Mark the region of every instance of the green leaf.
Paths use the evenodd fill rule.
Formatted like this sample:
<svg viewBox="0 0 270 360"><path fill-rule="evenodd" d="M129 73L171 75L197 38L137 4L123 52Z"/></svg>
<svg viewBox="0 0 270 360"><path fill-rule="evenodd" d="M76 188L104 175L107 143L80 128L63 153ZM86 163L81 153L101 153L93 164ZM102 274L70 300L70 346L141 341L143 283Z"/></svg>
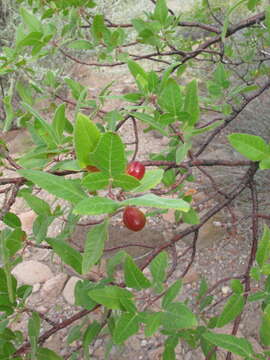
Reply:
<svg viewBox="0 0 270 360"><path fill-rule="evenodd" d="M65 114L65 104L60 104L62 105L59 105L55 112L54 118L53 119L52 126L56 134L57 134L58 142L61 143L63 135L63 132L65 128L67 120Z"/></svg>
<svg viewBox="0 0 270 360"><path fill-rule="evenodd" d="M150 313L147 315L145 328L144 331L145 336L152 336L158 329L161 326L162 312L157 312L153 313Z"/></svg>
<svg viewBox="0 0 270 360"><path fill-rule="evenodd" d="M116 344L121 344L130 337L135 334L139 331L139 321L138 316L137 314L123 313L116 322L115 327L113 334L113 342Z"/></svg>
<svg viewBox="0 0 270 360"><path fill-rule="evenodd" d="M99 260L103 253L105 241L107 240L108 236L108 222L106 219L103 223L93 226L87 235L86 241L84 247L84 251L82 259L82 274L85 274L89 272L91 267Z"/></svg>
<svg viewBox="0 0 270 360"><path fill-rule="evenodd" d="M187 155L187 154L190 149L192 145L189 143L186 143L182 144L177 148L175 156L176 163L179 164L184 160Z"/></svg>
<svg viewBox="0 0 270 360"><path fill-rule="evenodd" d="M131 313L133 314L137 312L137 309L135 305L133 300L128 298L122 298L121 297L120 302L122 306L122 310L126 312Z"/></svg>
<svg viewBox="0 0 270 360"><path fill-rule="evenodd" d="M56 254L62 259L65 264L69 265L76 271L80 274L82 273L82 256L79 251L76 250L70 246L64 241L55 239L46 239L46 240L50 246L51 245Z"/></svg>
<svg viewBox="0 0 270 360"><path fill-rule="evenodd" d="M100 132L92 120L84 114L78 113L75 124L74 131L74 141L76 156L78 162L81 167L84 168L88 165L91 165L90 156L90 152L93 152L97 144L100 137Z"/></svg>
<svg viewBox="0 0 270 360"><path fill-rule="evenodd" d="M34 98L32 90L30 86L28 86L24 83L20 81L17 81L16 85L16 89L19 95L23 102L30 104L28 105L33 105L34 103Z"/></svg>
<svg viewBox="0 0 270 360"><path fill-rule="evenodd" d="M126 257L124 265L124 277L127 287L133 288L139 290L148 288L151 286L151 282L146 278L142 272L137 266L133 260L129 255L126 255Z"/></svg>
<svg viewBox="0 0 270 360"><path fill-rule="evenodd" d="M160 183L163 177L164 171L163 169L156 169L152 170L148 170L146 171L144 176L140 181L140 185L134 189L133 188L133 192L145 192L148 190L153 188Z"/></svg>
<svg viewBox="0 0 270 360"><path fill-rule="evenodd" d="M212 81L210 81L207 83L207 87L209 94L213 97L220 97L222 94L222 87L218 84Z"/></svg>
<svg viewBox="0 0 270 360"><path fill-rule="evenodd" d="M204 297L207 293L208 289L208 285L206 280L204 279L206 278L202 278L200 284L199 292L197 298L199 300Z"/></svg>
<svg viewBox="0 0 270 360"><path fill-rule="evenodd" d="M257 291L259 292L255 292L248 296L248 300L249 302L253 302L263 300L266 298L267 294L266 292L262 291Z"/></svg>
<svg viewBox="0 0 270 360"><path fill-rule="evenodd" d="M260 241L259 242L257 251L256 256L256 260L260 268L264 267L263 266L269 258L270 256L270 230L268 226L266 225L264 225L264 229L262 237Z"/></svg>
<svg viewBox="0 0 270 360"><path fill-rule="evenodd" d="M8 256L10 257L14 256L17 252L18 251L23 247L25 238L26 238L26 233L19 228L14 228L16 229L9 233L5 239L5 244L6 248L8 251ZM0 259L1 257L1 250L0 252Z"/></svg>
<svg viewBox="0 0 270 360"><path fill-rule="evenodd" d="M118 209L121 205L121 203L119 203L109 198L108 198L96 196L94 197L90 197L83 200L77 204L73 210L74 214L91 215L95 215L111 213Z"/></svg>
<svg viewBox="0 0 270 360"><path fill-rule="evenodd" d="M166 339L165 344L162 360L176 360L176 358L175 349L179 341L179 339L176 334L175 336L171 336Z"/></svg>
<svg viewBox="0 0 270 360"><path fill-rule="evenodd" d="M23 102L22 101L21 105L34 116L41 129L44 136L47 139L47 143L50 148L57 148L57 145L58 141L57 136L54 131L52 127L45 121L37 111L28 104Z"/></svg>
<svg viewBox="0 0 270 360"><path fill-rule="evenodd" d="M172 303L167 305L166 310L163 314L162 319L162 324L165 329L169 331L175 331L185 329L191 329L197 326L198 325L197 320L195 316L191 311L185 304L178 302L176 303Z"/></svg>
<svg viewBox="0 0 270 360"><path fill-rule="evenodd" d="M251 11L257 6L255 5L260 5L258 4L262 1L260 0L248 0L248 2L247 6L250 11Z"/></svg>
<svg viewBox="0 0 270 360"><path fill-rule="evenodd" d="M79 340L82 334L81 333L81 327L80 325L76 325L71 328L70 329L68 333L67 340L66 339L67 344L72 344L74 341Z"/></svg>
<svg viewBox="0 0 270 360"><path fill-rule="evenodd" d="M15 114L12 103L12 97L10 94L9 96L5 96L3 99L3 103L5 112L5 118L3 127L3 131L6 132L11 129L12 122L15 116ZM10 88L12 91L14 90L10 87Z"/></svg>
<svg viewBox="0 0 270 360"><path fill-rule="evenodd" d="M183 100L179 85L178 86L177 82L173 79L172 78L167 81L166 85L161 94L158 101L161 107L170 113L174 115L176 120L177 120L177 115L181 112L183 104Z"/></svg>
<svg viewBox="0 0 270 360"><path fill-rule="evenodd" d="M47 235L48 229L50 225L54 219L54 217L52 216L38 215L35 220L32 228L36 243L40 243L45 239Z"/></svg>
<svg viewBox="0 0 270 360"><path fill-rule="evenodd" d="M154 12L154 18L159 21L163 26L164 24L165 26L168 15L168 9L166 4L166 0L157 0Z"/></svg>
<svg viewBox="0 0 270 360"><path fill-rule="evenodd" d="M269 335L270 329L270 305L268 304L264 310L264 312L262 316L261 324L259 332L260 336L261 343L265 346L269 347L270 345L270 339Z"/></svg>
<svg viewBox="0 0 270 360"><path fill-rule="evenodd" d="M168 256L167 252L163 251L162 251L151 261L150 266L150 270L155 284L156 283L163 283L166 277L166 271L168 264Z"/></svg>
<svg viewBox="0 0 270 360"><path fill-rule="evenodd" d="M205 339L212 344L213 344L224 349L233 353L241 356L245 358L251 358L253 351L252 346L249 341L243 338L239 338L232 335L222 334L213 333L209 332L207 332L202 335L204 339Z"/></svg>
<svg viewBox="0 0 270 360"><path fill-rule="evenodd" d="M110 132L106 132L108 133L103 134L100 139L98 143L94 152L90 156L90 160L93 161L93 164L113 178L119 174L123 174L126 166L126 162L124 146L120 137L116 133Z"/></svg>
<svg viewBox="0 0 270 360"><path fill-rule="evenodd" d="M94 48L94 45L88 41L83 39L79 39L81 40L75 40L71 42L66 46L69 48L79 50L90 50Z"/></svg>
<svg viewBox="0 0 270 360"><path fill-rule="evenodd" d="M167 67L162 76L162 77L159 88L161 92L165 87L169 79L171 73L178 67L183 63L179 62L176 62Z"/></svg>
<svg viewBox="0 0 270 360"><path fill-rule="evenodd" d="M178 294L180 291L182 287L182 281L180 280L176 280L166 291L164 296L162 299L162 306L165 310L167 306L172 303L172 302Z"/></svg>
<svg viewBox="0 0 270 360"><path fill-rule="evenodd" d="M29 12L24 8L21 7L20 10L20 14L22 18L25 25L27 25L28 29L31 31L33 31L38 32L42 30L42 25L40 21L36 18L34 14Z"/></svg>
<svg viewBox="0 0 270 360"><path fill-rule="evenodd" d="M131 113L131 115L140 120L143 122L147 123L149 125L160 132L162 134L165 136L168 136L168 134L154 117L144 113L134 112Z"/></svg>
<svg viewBox="0 0 270 360"><path fill-rule="evenodd" d="M190 206L188 203L181 199L174 199L162 198L153 194L147 194L140 197L135 198L131 198L123 201L119 204L122 206L131 205L136 205L146 207L154 207L164 209L170 209L170 208L183 211L185 212L189 211Z"/></svg>
<svg viewBox="0 0 270 360"><path fill-rule="evenodd" d="M10 272L6 271L5 272L6 267L4 268L0 267L0 295L1 293L0 300L0 305L1 311L5 312L12 315L13 311L12 307L14 306L14 302L12 298L16 291L17 284L17 280L16 279ZM1 238L0 239L0 245L1 255L5 255L4 253L5 249L3 249L3 242ZM7 307L3 309L2 306L3 306ZM2 232L1 236L4 233ZM11 294L12 296L9 295Z"/></svg>
<svg viewBox="0 0 270 360"><path fill-rule="evenodd" d="M193 136L201 134L212 130L221 125L223 122L221 119L220 121L216 121L216 122L208 126L202 127L203 128L192 129L192 134Z"/></svg>
<svg viewBox="0 0 270 360"><path fill-rule="evenodd" d="M104 19L103 15L95 15L93 21L91 29L92 34L95 40L98 41L102 39L103 37L104 32L106 29L106 27L104 23Z"/></svg>
<svg viewBox="0 0 270 360"><path fill-rule="evenodd" d="M119 251L109 259L108 260L106 266L106 270L109 277L112 277L114 274L116 270L117 265L122 264L124 260L127 255L128 254L124 251Z"/></svg>
<svg viewBox="0 0 270 360"><path fill-rule="evenodd" d="M242 294L244 290L244 287L242 283L239 279L233 279L230 281L230 285L232 289L235 294Z"/></svg>
<svg viewBox="0 0 270 360"><path fill-rule="evenodd" d="M102 189L107 188L109 184L109 179L110 179L108 174L104 174L103 172L98 172L100 173L94 173L90 174L83 178L82 183L82 185L86 187L88 190L93 191L99 190Z"/></svg>
<svg viewBox="0 0 270 360"><path fill-rule="evenodd" d="M122 188L124 190L129 191L135 188L138 188L139 184L140 186L140 181L135 178L135 177L125 174L120 174L114 177L113 186Z"/></svg>
<svg viewBox="0 0 270 360"><path fill-rule="evenodd" d="M22 191L21 194L22 198L26 201L29 207L37 214L45 217L51 215L51 212L50 207L47 202L46 202L42 199L41 199L36 196L25 191Z"/></svg>
<svg viewBox="0 0 270 360"><path fill-rule="evenodd" d="M201 338L200 341L200 343L203 353L205 356L206 357L208 356L209 360L217 360L217 357L214 345L211 344L203 338ZM210 353L212 354L210 358L209 359ZM209 354L209 356L207 355Z"/></svg>
<svg viewBox="0 0 270 360"><path fill-rule="evenodd" d="M108 112L107 112L104 117L103 120L107 122L108 123L107 128L110 131L115 131L116 129L116 124L124 119L123 118L122 114L119 111L115 110L113 110Z"/></svg>
<svg viewBox="0 0 270 360"><path fill-rule="evenodd" d="M103 288L104 284L103 285L100 281L99 283L94 283L88 280L82 280L76 282L74 294L75 296L75 305L82 307L87 310L91 310L98 304L93 300L91 299L88 293L90 289L91 290L98 288Z"/></svg>
<svg viewBox="0 0 270 360"><path fill-rule="evenodd" d="M270 155L269 157L260 161L259 167L261 170L270 169Z"/></svg>
<svg viewBox="0 0 270 360"><path fill-rule="evenodd" d="M240 294L233 294L229 299L224 307L224 308L221 314L218 318L217 324L216 326L220 328L224 326L235 319L242 311L244 307L245 303L243 296Z"/></svg>
<svg viewBox="0 0 270 360"><path fill-rule="evenodd" d="M15 214L11 212L7 212L2 219L4 223L10 227L14 228L21 227L21 225L22 225L19 217Z"/></svg>
<svg viewBox="0 0 270 360"><path fill-rule="evenodd" d="M83 97L85 98L87 93L86 90L86 88L78 82L74 81L74 80L69 78L65 78L64 80L65 82L71 90L71 91L73 98L79 101L79 100L83 93L84 94ZM82 97L81 100L83 100Z"/></svg>
<svg viewBox="0 0 270 360"><path fill-rule="evenodd" d="M248 134L244 134L234 133L230 135L229 134L228 138L231 145L240 153L249 159L253 161L259 161L266 157L269 152L269 151L268 147L266 143L261 137L253 135Z"/></svg>
<svg viewBox="0 0 270 360"><path fill-rule="evenodd" d="M229 75L227 71L225 69L224 65L221 63L219 63L214 73L214 77L215 81L221 88L225 89L229 87L230 83L229 79Z"/></svg>
<svg viewBox="0 0 270 360"><path fill-rule="evenodd" d="M189 125L192 126L196 124L199 120L200 116L200 111L198 95L197 82L195 79L188 84L186 86L186 94L184 107L184 111L190 114L190 118L188 121Z"/></svg>
<svg viewBox="0 0 270 360"><path fill-rule="evenodd" d="M71 203L75 204L79 202L84 199L86 195L84 193L78 184L76 180L65 179L65 178L44 172L36 170L25 170L21 169L23 170L18 170L18 173L38 186L44 189L50 193L58 197L66 200L71 202Z"/></svg>
<svg viewBox="0 0 270 360"><path fill-rule="evenodd" d="M183 218L184 223L195 225L200 223L200 219L198 213L192 208L190 208L190 210L182 215L182 220Z"/></svg>
<svg viewBox="0 0 270 360"><path fill-rule="evenodd" d="M156 93L158 90L159 81L159 77L156 72L152 71L151 70L148 74L148 86L149 92L154 93Z"/></svg>
<svg viewBox="0 0 270 360"><path fill-rule="evenodd" d="M30 343L32 348L32 352L35 353L36 353L37 343L37 339L39 335L40 329L40 319L38 313L34 312L33 312L31 317L29 318L28 323L28 334Z"/></svg>
<svg viewBox="0 0 270 360"><path fill-rule="evenodd" d="M51 349L45 348L41 348L39 347L36 354L37 360L63 360L63 358L58 355L53 351Z"/></svg>
<svg viewBox="0 0 270 360"><path fill-rule="evenodd" d="M148 82L148 76L147 74L139 64L134 61L130 60L128 62L128 66L129 70L133 76L141 92L143 93L147 92Z"/></svg>
<svg viewBox="0 0 270 360"><path fill-rule="evenodd" d="M83 347L85 359L87 359L87 357L89 354L89 346L98 335L100 332L102 328L100 324L96 321L93 321L87 328L84 334L83 339Z"/></svg>
<svg viewBox="0 0 270 360"><path fill-rule="evenodd" d="M239 1L232 5L227 11L225 15L225 20L223 24L222 35L221 33L222 42L224 42L226 37L227 32L229 24L229 18L232 12L243 3L247 1L248 0L239 0Z"/></svg>
<svg viewBox="0 0 270 360"><path fill-rule="evenodd" d="M107 286L101 289L90 290L89 293L90 298L91 298L99 304L103 305L108 308L111 309L117 309L122 310L121 299L123 298L132 299L133 296L134 295L127 290L116 286Z"/></svg>

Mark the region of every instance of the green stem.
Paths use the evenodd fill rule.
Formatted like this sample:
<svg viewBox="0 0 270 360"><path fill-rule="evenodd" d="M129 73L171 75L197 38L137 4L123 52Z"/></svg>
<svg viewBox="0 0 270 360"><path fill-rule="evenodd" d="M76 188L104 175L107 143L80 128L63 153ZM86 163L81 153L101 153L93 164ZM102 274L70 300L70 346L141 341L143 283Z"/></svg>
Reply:
<svg viewBox="0 0 270 360"><path fill-rule="evenodd" d="M3 262L3 268L6 276L7 286L8 291L9 301L13 304L15 300L14 295L12 283L11 271L8 253L8 250L5 245L5 238L2 231L0 239L0 252L2 256Z"/></svg>

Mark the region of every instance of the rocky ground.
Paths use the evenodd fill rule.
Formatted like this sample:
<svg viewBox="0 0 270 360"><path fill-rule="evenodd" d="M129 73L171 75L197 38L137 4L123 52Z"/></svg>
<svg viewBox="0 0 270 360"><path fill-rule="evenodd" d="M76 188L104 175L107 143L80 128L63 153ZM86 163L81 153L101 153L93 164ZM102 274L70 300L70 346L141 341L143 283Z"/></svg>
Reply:
<svg viewBox="0 0 270 360"><path fill-rule="evenodd" d="M242 203L238 203L208 221L201 229L198 242L198 250L194 263L184 278L184 285L179 300L187 300L195 306L194 299L197 293L200 280L203 276L212 285L221 279L241 274L245 269L250 249L249 222L245 212L248 195L242 198ZM48 330L52 324L59 323L77 312L79 308L74 305L74 287L80 277L62 264L60 258L47 249L43 249L27 247L22 253L23 261L14 268L13 272L20 283L33 285L33 292L27 303L27 308L37 310L43 318L42 332ZM113 347L108 358L112 360L117 359L128 359L132 357L143 360L157 360L162 358L163 346L163 337L159 335L151 338L145 338L142 330L139 334L129 339L124 347ZM142 240L154 245L167 239L180 228L174 224L174 214L170 211L149 221L144 233L132 235L135 242ZM202 214L219 199L208 182L200 173L196 170L197 180L185 189L193 191L195 200ZM145 159L149 153L162 151L168 143L167 139L159 137L155 132L143 134L144 126L139 125L140 149L137 159ZM259 309L250 305L244 315L239 334L248 337L260 352L257 336L257 331L259 324ZM67 329L63 329L48 339L44 345L60 353L65 359L79 346L77 341L70 342ZM111 80L112 74L101 72L96 73L85 69L76 70L80 75L80 79L95 94L107 83ZM19 198L12 208L15 213L19 215L25 230L31 239L31 230L35 215ZM30 141L26 141L28 135L19 131L7 134L11 155L17 156L19 152L29 147ZM207 158L215 159L228 158L237 158L237 154L232 151L229 146L218 139L207 153ZM111 242L108 246L119 244L127 241L127 230L123 228L120 219L117 219L111 229ZM104 352L110 345L105 334L97 340L91 349L92 359L100 360L105 358ZM176 351L178 360L199 360L205 358L196 350L188 350L186 344L178 344ZM224 188L228 188L241 175L242 169L239 173L227 174L220 168L212 173L217 182L221 180ZM115 93L121 93L124 83L126 87L132 86L129 77L123 74L115 74L116 84L114 88ZM27 313L21 313L12 324L13 328L25 331L27 324ZM179 278L189 259L189 255L185 255L169 280L172 282ZM214 293L214 300L227 296L230 290L227 283L222 283ZM127 123L121 130L121 134L126 142L130 142L132 138L132 124ZM100 266L95 267L89 276L95 280L101 278L105 272L103 260ZM189 238L177 244L176 251L178 258L190 243ZM72 241L77 246L82 245L83 231L77 228L77 232ZM52 235L60 231L61 223L54 223L50 230ZM121 103L114 99L107 106L106 111L113 107L121 106ZM102 314L98 311L88 316L90 320L99 319ZM51 203L52 198L43 191L38 194ZM231 333L231 326L227 326L222 332ZM143 253L137 254L131 253L136 257L144 257ZM220 351L218 359L224 359L224 354ZM234 215L238 222L234 224ZM213 199L208 200L211 194ZM149 274L146 268L145 275Z"/></svg>

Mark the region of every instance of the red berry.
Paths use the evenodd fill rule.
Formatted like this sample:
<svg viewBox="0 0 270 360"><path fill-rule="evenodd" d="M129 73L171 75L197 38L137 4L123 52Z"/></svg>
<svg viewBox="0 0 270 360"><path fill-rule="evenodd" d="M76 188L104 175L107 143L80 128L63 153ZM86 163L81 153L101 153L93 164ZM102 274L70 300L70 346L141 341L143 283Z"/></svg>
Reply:
<svg viewBox="0 0 270 360"><path fill-rule="evenodd" d="M123 221L126 227L131 230L134 231L138 231L142 230L145 225L146 221L146 219L144 213L135 207L126 207L123 214Z"/></svg>
<svg viewBox="0 0 270 360"><path fill-rule="evenodd" d="M86 168L88 172L100 172L100 171L97 167L90 165L89 164Z"/></svg>
<svg viewBox="0 0 270 360"><path fill-rule="evenodd" d="M145 167L142 163L138 161L134 161L134 162L129 163L126 170L128 174L140 180L142 179L145 173Z"/></svg>

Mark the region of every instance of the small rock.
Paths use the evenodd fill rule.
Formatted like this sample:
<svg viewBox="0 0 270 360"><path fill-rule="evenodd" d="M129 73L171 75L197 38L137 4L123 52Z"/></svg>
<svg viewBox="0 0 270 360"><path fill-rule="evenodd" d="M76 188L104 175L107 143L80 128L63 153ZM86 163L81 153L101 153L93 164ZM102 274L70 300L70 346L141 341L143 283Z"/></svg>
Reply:
<svg viewBox="0 0 270 360"><path fill-rule="evenodd" d="M184 284L187 284L192 283L198 281L199 277L198 273L195 270L191 269L190 269L184 277L183 280Z"/></svg>
<svg viewBox="0 0 270 360"><path fill-rule="evenodd" d="M81 279L75 276L72 276L68 281L66 284L62 294L63 294L64 299L70 304L73 305L75 304L75 299L74 292L76 284Z"/></svg>
<svg viewBox="0 0 270 360"><path fill-rule="evenodd" d="M67 279L68 275L64 273L60 273L62 274L59 274L46 281L43 286L41 292L41 297L44 298L45 298L51 301L52 300L54 301L56 297L60 294Z"/></svg>
<svg viewBox="0 0 270 360"><path fill-rule="evenodd" d="M37 283L42 283L48 280L53 277L53 273L52 272L48 266L40 262L34 260L30 260L28 261L24 261L15 266L15 267L12 271L12 273L16 278L21 283L29 285L33 285Z"/></svg>
<svg viewBox="0 0 270 360"><path fill-rule="evenodd" d="M38 306L36 309L39 313L44 314L48 311L47 307L46 307L42 305Z"/></svg>
<svg viewBox="0 0 270 360"><path fill-rule="evenodd" d="M146 340L142 340L141 343L142 348L143 347L147 346L148 342Z"/></svg>
<svg viewBox="0 0 270 360"><path fill-rule="evenodd" d="M162 358L162 356L164 349L163 347L159 347L153 350L150 350L148 353L150 359L155 360L161 360Z"/></svg>
<svg viewBox="0 0 270 360"><path fill-rule="evenodd" d="M175 215L174 217L175 210L173 209L169 209L166 213L162 214L163 219L168 222L171 223L175 223Z"/></svg>
<svg viewBox="0 0 270 360"><path fill-rule="evenodd" d="M59 333L55 333L46 340L44 344L44 347L48 348L53 351L57 353L59 353L61 350L62 341L61 336Z"/></svg>
<svg viewBox="0 0 270 360"><path fill-rule="evenodd" d="M230 291L230 287L226 286L223 286L221 289L222 293L225 295L227 295Z"/></svg>
<svg viewBox="0 0 270 360"><path fill-rule="evenodd" d="M37 284L34 284L32 289L32 293L34 293L38 292L41 286L40 283L35 283Z"/></svg>
<svg viewBox="0 0 270 360"><path fill-rule="evenodd" d="M28 234L32 232L32 230L33 224L37 216L35 212L31 210L30 211L24 212L18 215L19 219L20 218L22 225L22 229Z"/></svg>

